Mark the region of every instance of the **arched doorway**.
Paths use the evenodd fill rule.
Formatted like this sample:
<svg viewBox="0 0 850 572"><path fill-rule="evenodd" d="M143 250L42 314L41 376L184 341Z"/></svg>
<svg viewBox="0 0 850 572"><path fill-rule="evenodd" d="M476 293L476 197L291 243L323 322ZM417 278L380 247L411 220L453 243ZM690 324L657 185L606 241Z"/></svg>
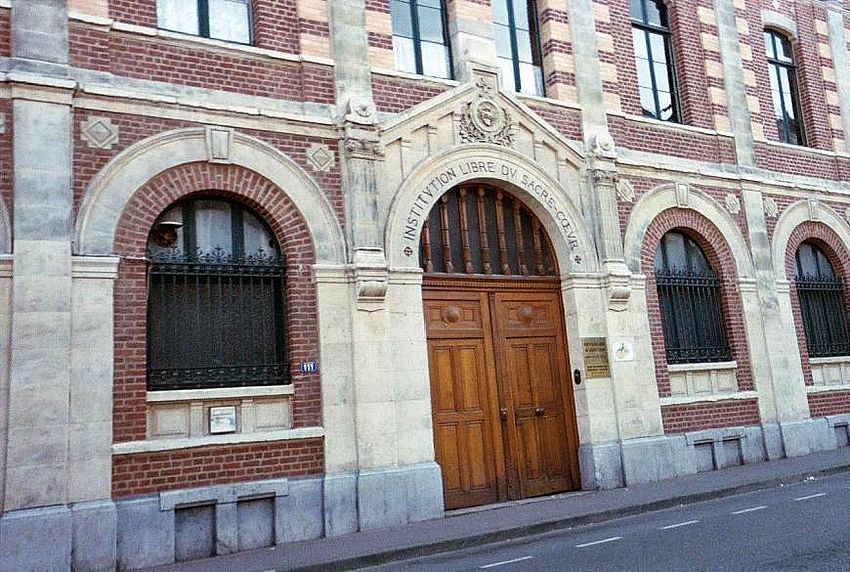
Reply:
<svg viewBox="0 0 850 572"><path fill-rule="evenodd" d="M577 433L571 387L557 262L542 224L518 198L492 186L474 183L453 188L439 199L424 225L420 243L420 263L423 270L423 299L427 336L436 458L442 469L446 509L451 509L555 493L578 488Z"/></svg>

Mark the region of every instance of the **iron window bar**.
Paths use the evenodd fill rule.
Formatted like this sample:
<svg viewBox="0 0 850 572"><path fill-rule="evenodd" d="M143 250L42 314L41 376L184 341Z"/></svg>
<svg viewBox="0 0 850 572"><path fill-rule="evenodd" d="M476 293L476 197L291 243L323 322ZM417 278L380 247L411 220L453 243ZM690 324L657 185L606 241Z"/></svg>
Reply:
<svg viewBox="0 0 850 572"><path fill-rule="evenodd" d="M218 248L208 252L184 253L176 249L149 254L148 274L150 293L148 309L148 347L147 390L196 389L290 384L290 368L285 346L286 335L283 319L285 267L279 255L261 250L247 255L232 255ZM276 317L272 320L259 318L270 313Z"/></svg>
<svg viewBox="0 0 850 572"><path fill-rule="evenodd" d="M844 289L842 281L836 277L825 277L813 275L798 275L795 280L807 342L809 357L827 357L850 356L850 337L848 330L844 300Z"/></svg>
<svg viewBox="0 0 850 572"><path fill-rule="evenodd" d="M698 272L673 268L656 271L656 281L668 364L730 361L732 357L726 338L721 301L722 290L720 278L712 272Z"/></svg>

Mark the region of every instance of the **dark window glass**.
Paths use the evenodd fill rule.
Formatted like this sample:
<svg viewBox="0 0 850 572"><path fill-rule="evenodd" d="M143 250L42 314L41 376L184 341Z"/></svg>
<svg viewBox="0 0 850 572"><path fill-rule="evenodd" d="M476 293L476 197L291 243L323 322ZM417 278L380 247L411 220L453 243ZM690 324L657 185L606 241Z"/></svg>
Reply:
<svg viewBox="0 0 850 572"><path fill-rule="evenodd" d="M286 354L284 321L285 265L276 241L266 224L239 204L215 199L185 200L162 214L154 225L148 243L147 388L151 390L205 388L280 384L289 383L289 369Z"/></svg>
<svg viewBox="0 0 850 572"><path fill-rule="evenodd" d="M508 88L518 92L534 95L544 95L542 60L536 6L533 1L519 0L493 0L491 4L493 17L498 64L501 71L501 81Z"/></svg>
<svg viewBox="0 0 850 572"><path fill-rule="evenodd" d="M662 239L656 252L654 266L662 324L668 363L681 363L724 361L732 359L726 339L724 320L721 301L722 289L719 279L699 246L689 236L676 232L668 232Z"/></svg>
<svg viewBox="0 0 850 572"><path fill-rule="evenodd" d="M636 64L639 93L642 108L645 116L661 120L677 122L681 121L676 85L669 25L666 8L662 0L631 0L633 43Z"/></svg>
<svg viewBox="0 0 850 572"><path fill-rule="evenodd" d="M796 79L796 69L794 63L791 42L781 34L767 29L764 33L765 48L767 55L773 104L780 141L791 144L806 145L799 104L799 96Z"/></svg>
<svg viewBox="0 0 850 572"><path fill-rule="evenodd" d="M809 357L841 356L850 355L850 339L844 302L845 297L843 281L837 276L825 254L814 244L808 241L802 243L796 252L796 273L795 280L806 337Z"/></svg>
<svg viewBox="0 0 850 572"><path fill-rule="evenodd" d="M393 30L393 45L396 68L401 71L443 78L451 78L451 64L444 7L439 0L391 0L390 7Z"/></svg>
<svg viewBox="0 0 850 572"><path fill-rule="evenodd" d="M251 44L251 26L249 5L248 0L157 0L157 9L158 27L162 29L237 43Z"/></svg>

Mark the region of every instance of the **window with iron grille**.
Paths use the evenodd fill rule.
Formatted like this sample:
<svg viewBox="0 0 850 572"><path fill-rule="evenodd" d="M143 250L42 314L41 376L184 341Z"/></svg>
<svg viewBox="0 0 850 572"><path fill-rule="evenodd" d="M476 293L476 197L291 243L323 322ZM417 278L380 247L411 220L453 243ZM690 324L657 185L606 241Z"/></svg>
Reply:
<svg viewBox="0 0 850 572"><path fill-rule="evenodd" d="M194 198L182 202L166 211L155 223L148 244L147 390L187 389L287 384L289 380L284 313L285 301L285 264L278 245L267 225L241 205L213 198Z"/></svg>
<svg viewBox="0 0 850 572"><path fill-rule="evenodd" d="M532 0L492 0L492 11L498 64L501 70L501 81L504 86L517 92L540 96L544 95L544 87L542 67L542 57L536 3Z"/></svg>
<svg viewBox="0 0 850 572"><path fill-rule="evenodd" d="M631 0L631 9L633 44L636 62L639 93L644 116L666 121L681 122L681 117L678 99L670 30L666 6L662 0Z"/></svg>
<svg viewBox="0 0 850 572"><path fill-rule="evenodd" d="M801 145L806 145L800 108L800 102L796 78L796 68L794 62L791 42L784 36L772 30L764 30L764 39L769 71L773 104L780 141L785 143Z"/></svg>
<svg viewBox="0 0 850 572"><path fill-rule="evenodd" d="M662 239L656 252L654 266L662 324L668 364L727 361L732 359L725 333L725 322L722 309L722 288L720 280L700 248L690 237L678 232L668 232Z"/></svg>
<svg viewBox="0 0 850 572"><path fill-rule="evenodd" d="M796 274L795 279L809 356L814 357L845 356L850 355L850 336L848 330L845 301L844 286L824 253L813 243L806 241L801 244L796 253Z"/></svg>
<svg viewBox="0 0 850 572"><path fill-rule="evenodd" d="M393 49L397 70L446 79L452 78L451 63L444 6L442 0L390 0L393 35Z"/></svg>
<svg viewBox="0 0 850 572"><path fill-rule="evenodd" d="M251 44L251 25L249 0L157 0L157 13L158 27L161 29L230 42L245 44Z"/></svg>

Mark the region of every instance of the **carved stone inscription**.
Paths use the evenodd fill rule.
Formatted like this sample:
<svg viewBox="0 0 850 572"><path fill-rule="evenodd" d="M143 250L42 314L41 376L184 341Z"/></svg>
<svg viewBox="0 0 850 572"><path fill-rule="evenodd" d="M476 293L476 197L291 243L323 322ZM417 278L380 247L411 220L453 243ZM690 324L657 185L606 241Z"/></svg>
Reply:
<svg viewBox="0 0 850 572"><path fill-rule="evenodd" d="M414 199L405 217L403 230L404 252L408 257L414 254L413 244L417 241L425 219L438 198L451 187L469 180L479 178L497 179L510 182L524 189L535 197L551 214L557 222L564 237L571 250L575 251L579 246L578 235L563 203L564 199L555 193L545 182L538 179L517 164L503 160L486 159L488 160L462 160L445 167L428 182Z"/></svg>

